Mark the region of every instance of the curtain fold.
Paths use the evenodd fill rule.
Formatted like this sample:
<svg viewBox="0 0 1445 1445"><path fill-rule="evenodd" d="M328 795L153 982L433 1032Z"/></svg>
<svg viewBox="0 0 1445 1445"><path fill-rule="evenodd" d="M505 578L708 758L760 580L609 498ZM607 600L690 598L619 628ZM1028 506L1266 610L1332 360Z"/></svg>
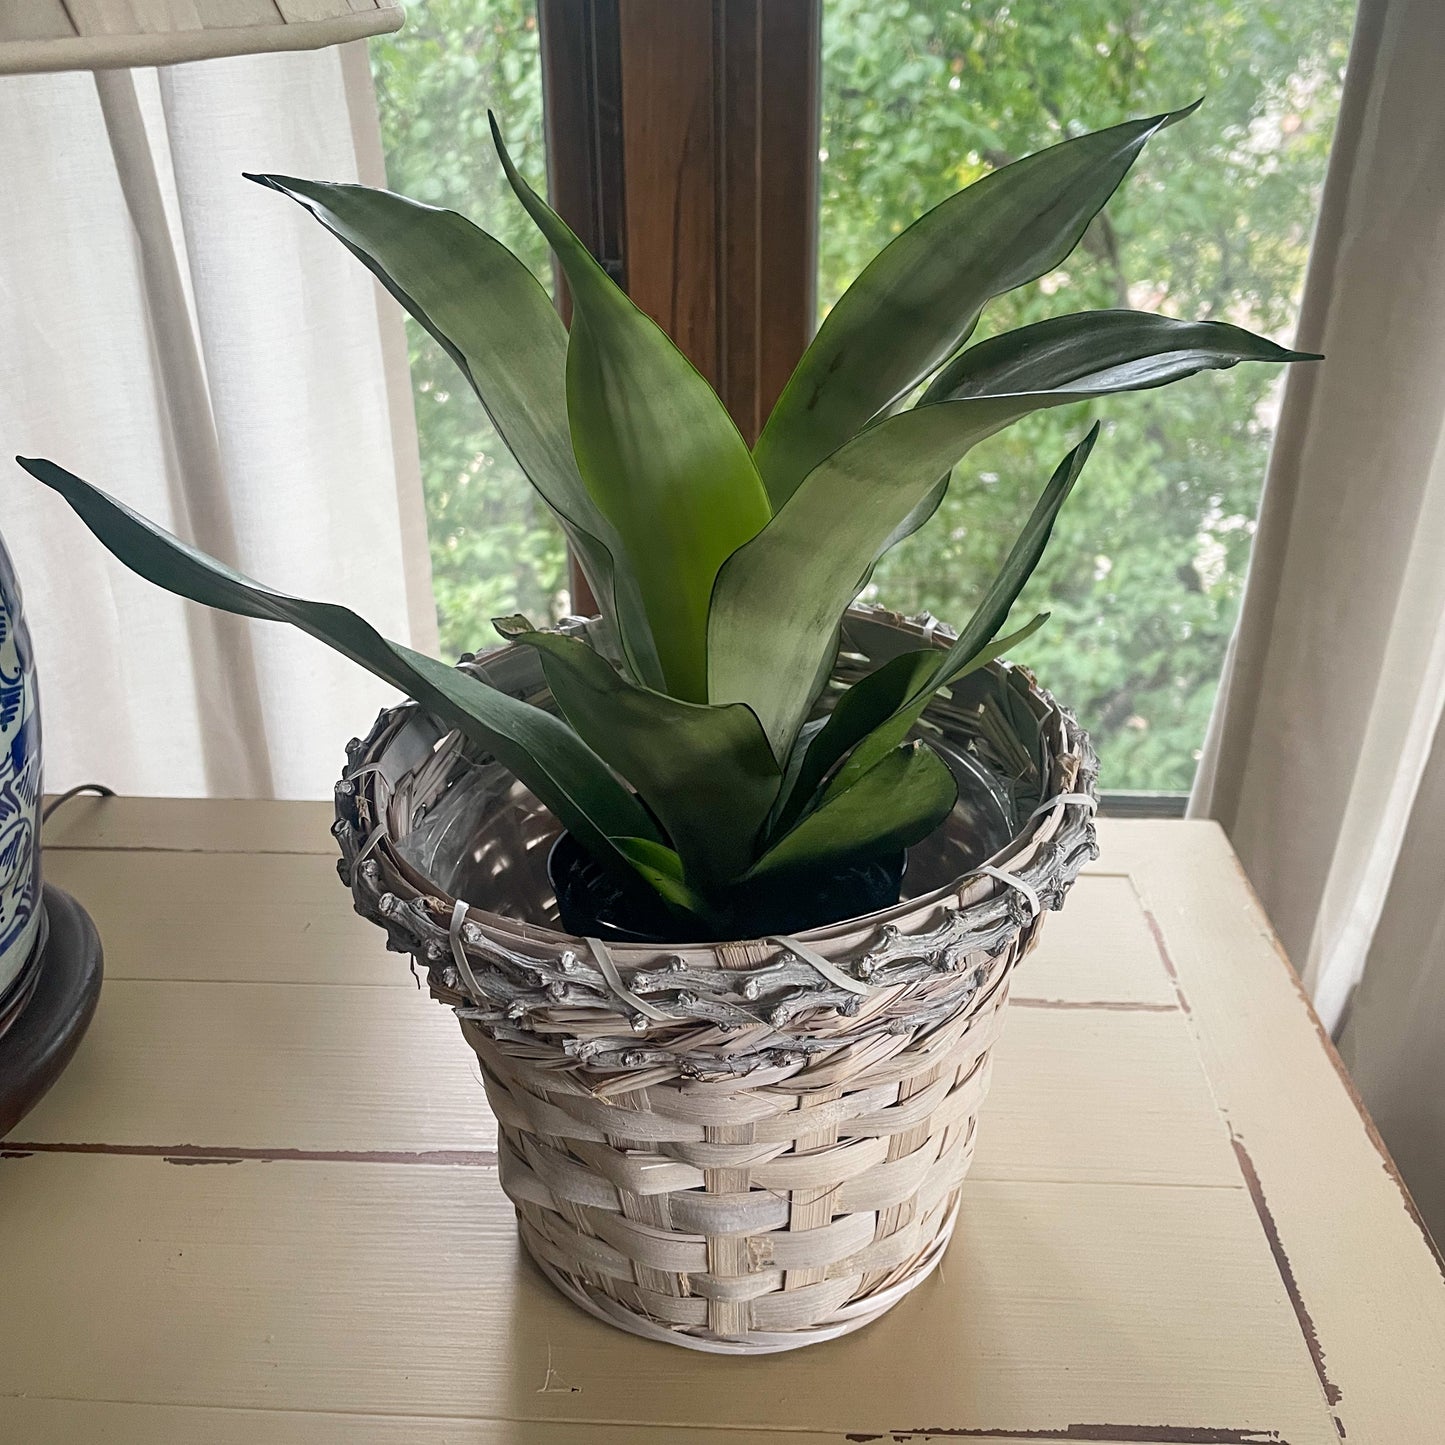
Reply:
<svg viewBox="0 0 1445 1445"><path fill-rule="evenodd" d="M1435 1200L1435 1228L1445 1229L1445 895L1438 882L1445 761L1438 734L1445 693L1445 237L1445 107L1440 104L1439 57L1445 54L1445 9L1433 0L1363 0L1307 281L1298 344L1327 355L1319 366L1295 368L1287 386L1242 611L1191 802L1191 813L1221 820L1330 1030L1340 1032L1362 1092L1421 1199Z"/></svg>
<svg viewBox="0 0 1445 1445"><path fill-rule="evenodd" d="M0 148L9 192L0 219L0 429L7 454L47 455L250 575L291 592L347 603L395 638L434 649L435 628L402 324L395 307L380 307L372 278L297 208L241 179L243 169L349 179L378 180L374 108L368 110L361 46L143 70L0 77ZM350 737L366 728L391 690L293 630L217 615L159 592L114 563L63 503L7 464L0 523L22 579L40 673L48 789L94 779L127 793L253 797L327 796Z"/></svg>

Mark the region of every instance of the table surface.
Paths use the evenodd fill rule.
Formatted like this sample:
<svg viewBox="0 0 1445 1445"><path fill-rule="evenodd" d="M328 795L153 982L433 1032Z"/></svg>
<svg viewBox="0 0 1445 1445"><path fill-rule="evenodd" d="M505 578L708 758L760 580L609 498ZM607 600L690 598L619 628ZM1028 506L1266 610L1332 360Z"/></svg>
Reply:
<svg viewBox="0 0 1445 1445"><path fill-rule="evenodd" d="M68 1073L0 1148L0 1441L37 1445L98 1441L136 1445L442 1445L759 1445L765 1441L1085 1441L1116 1445L1429 1445L1445 1432L1445 1276L1389 1160L1348 1086L1219 830L1207 823L1102 821L1101 851L1018 974L957 1233L940 1270L884 1319L851 1337L789 1355L744 1360L694 1354L617 1333L564 1303L519 1254L476 1064L448 1012L416 989L406 963L349 909L320 804L81 799L61 810L46 833L45 873L89 908L105 940L106 979L96 1020Z"/></svg>

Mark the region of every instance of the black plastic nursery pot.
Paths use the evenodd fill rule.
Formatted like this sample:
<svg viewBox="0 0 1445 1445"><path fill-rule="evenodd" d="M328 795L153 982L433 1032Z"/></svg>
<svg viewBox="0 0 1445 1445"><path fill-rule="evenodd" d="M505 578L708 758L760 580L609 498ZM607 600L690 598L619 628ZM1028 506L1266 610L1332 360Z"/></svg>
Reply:
<svg viewBox="0 0 1445 1445"><path fill-rule="evenodd" d="M1095 849L1092 821L1095 755L1073 719L1021 669L995 662L931 703L918 729L959 780L959 802L940 828L901 857L754 896L730 939L681 938L649 894L599 869L528 790L414 703L386 711L368 738L353 743L336 799L340 870L358 908L425 972L432 996L455 1011L499 1125L499 1182L515 1208L521 1241L538 1268L572 1303L621 1330L686 1348L729 1354L771 1353L829 1340L866 1324L897 1304L935 1268L953 1231L1012 972ZM841 687L901 651L952 640L938 624L855 607L849 614L835 678ZM549 700L534 650L508 646L467 665L491 684L544 706Z"/></svg>
<svg viewBox="0 0 1445 1445"><path fill-rule="evenodd" d="M757 884L741 893L718 937L752 938L799 932L886 908L897 903L907 859L905 850L884 857L856 860L832 872L789 877ZM686 942L696 937L696 923L671 911L657 894L640 881L606 868L588 854L571 834L563 831L549 851L547 869L562 926L568 933L613 942L649 943Z"/></svg>

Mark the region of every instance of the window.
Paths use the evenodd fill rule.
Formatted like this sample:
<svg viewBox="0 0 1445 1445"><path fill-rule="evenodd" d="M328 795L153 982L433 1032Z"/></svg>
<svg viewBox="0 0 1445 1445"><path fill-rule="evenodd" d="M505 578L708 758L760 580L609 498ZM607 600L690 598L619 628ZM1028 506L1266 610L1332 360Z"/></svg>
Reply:
<svg viewBox="0 0 1445 1445"><path fill-rule="evenodd" d="M1153 0L1147 5L1102 0L824 0L819 305L825 310L880 246L929 206L998 165L1081 132L1207 97L1199 114L1156 139L1063 269L991 305L976 336L1091 307L1126 307L1231 321L1289 343L1348 50L1354 0ZM927 609L948 621L965 616L1054 466L1097 414L1106 427L1016 615L1051 609L1052 620L1028 645L1027 660L1096 736L1106 788L1185 791L1191 784L1242 588L1281 384L1281 368L1245 366L1149 392L1043 413L983 444L959 466L940 514L887 558L873 579L879 600L905 612Z"/></svg>
<svg viewBox="0 0 1445 1445"><path fill-rule="evenodd" d="M530 265L544 285L552 286L551 262L544 242L512 196L495 162L487 119L489 106L498 113L517 164L539 188L544 176L541 69L537 18L532 0L430 0L409 6L406 28L370 43L390 188L424 202L459 210L490 231ZM554 620L568 612L567 563L563 538L450 359L417 324L408 319L407 328L442 655L453 656L496 643L489 619L522 611L536 620Z"/></svg>
<svg viewBox="0 0 1445 1445"><path fill-rule="evenodd" d="M989 307L978 335L1081 308L1123 306L1233 321L1285 341L1291 336L1338 100L1354 7L1351 0L1010 0L822 0L817 293L820 316L878 248L925 209L995 166L1079 132L1207 95L1199 116L1159 137L1063 269ZM1094 405L1106 429L1019 611L1052 610L1053 622L1028 644L1027 660L1097 735L1109 789L1184 790L1190 785L1241 592L1282 379L1273 368L1247 367ZM541 59L535 6L522 0L434 0L410 6L408 30L372 45L392 186L469 212L551 279L543 246L504 194L486 142L485 107L496 107L529 175L542 177ZM412 350L442 641L453 653L486 642L488 617L515 610L556 618L568 604L561 540L441 352L414 332ZM869 591L897 610L963 618L1051 470L1088 423L1090 407L1057 409L1012 428L966 457L940 514L880 566ZM622 47L623 113L641 113L651 51L627 41L628 27L652 33L677 12L655 0L543 0L544 16L585 11ZM692 0L685 23L694 47L711 22L715 56L752 12L750 0ZM796 114L773 111L761 128L764 147L807 135L808 86L791 83L776 89ZM777 225L801 226L771 194L762 244L777 245ZM757 24L808 10L809 0L767 0ZM720 91L713 127L725 132L730 92ZM674 101L679 82L672 70L657 83ZM628 274L635 295L646 294L649 277ZM634 269L656 250L634 247Z"/></svg>

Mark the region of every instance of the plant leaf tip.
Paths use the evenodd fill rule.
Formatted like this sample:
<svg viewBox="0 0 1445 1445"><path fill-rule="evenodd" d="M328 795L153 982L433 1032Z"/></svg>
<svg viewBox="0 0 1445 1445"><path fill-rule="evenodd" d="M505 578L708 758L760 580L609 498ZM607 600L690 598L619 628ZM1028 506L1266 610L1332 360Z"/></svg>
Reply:
<svg viewBox="0 0 1445 1445"><path fill-rule="evenodd" d="M1205 100L1205 94L1201 93L1194 101L1182 107L1167 111L1158 116L1153 130L1154 134L1194 115L1203 104Z"/></svg>
<svg viewBox="0 0 1445 1445"><path fill-rule="evenodd" d="M495 149L509 183L515 192L521 179L509 152L502 134L499 122L495 112L488 108L488 120Z"/></svg>

